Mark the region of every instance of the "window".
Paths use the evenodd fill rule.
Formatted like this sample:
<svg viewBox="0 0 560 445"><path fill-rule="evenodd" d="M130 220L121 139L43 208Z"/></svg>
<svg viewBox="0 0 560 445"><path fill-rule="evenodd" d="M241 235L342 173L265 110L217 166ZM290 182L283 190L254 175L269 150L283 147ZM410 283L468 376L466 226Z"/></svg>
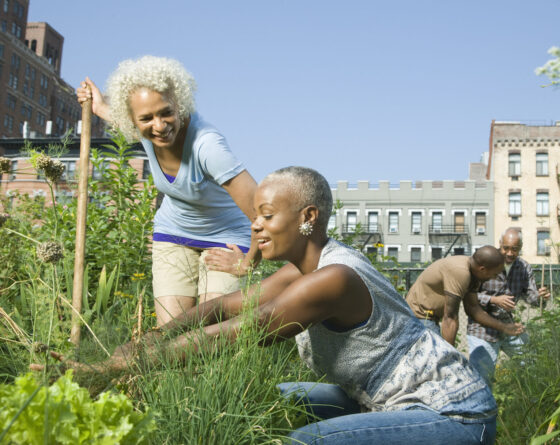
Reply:
<svg viewBox="0 0 560 445"><path fill-rule="evenodd" d="M13 124L14 120L12 116L10 115L5 115L4 122L4 126L10 133L13 129Z"/></svg>
<svg viewBox="0 0 560 445"><path fill-rule="evenodd" d="M458 233L464 233L465 231L465 216L464 212L455 212L454 215L454 231Z"/></svg>
<svg viewBox="0 0 560 445"><path fill-rule="evenodd" d="M30 49L34 52L36 52L37 46L37 41L36 39L32 39Z"/></svg>
<svg viewBox="0 0 560 445"><path fill-rule="evenodd" d="M2 20L0 23L0 29L4 32L8 31L7 30L7 24L6 20Z"/></svg>
<svg viewBox="0 0 560 445"><path fill-rule="evenodd" d="M465 249L462 247L455 247L453 250L453 255L465 255Z"/></svg>
<svg viewBox="0 0 560 445"><path fill-rule="evenodd" d="M46 119L45 115L39 112L37 112L36 115L36 123L42 127L45 125Z"/></svg>
<svg viewBox="0 0 560 445"><path fill-rule="evenodd" d="M44 107L48 106L47 105L47 99L46 95L42 94L40 94L39 97L39 104Z"/></svg>
<svg viewBox="0 0 560 445"><path fill-rule="evenodd" d="M330 230L332 230L336 228L336 215L332 214L329 218L327 229ZM149 169L146 178L143 177L143 179L147 179L147 177L149 174ZM144 166L147 162L148 161L144 161ZM143 174L144 176L144 171Z"/></svg>
<svg viewBox="0 0 560 445"><path fill-rule="evenodd" d="M0 58L3 58L4 54L4 44L0 44Z"/></svg>
<svg viewBox="0 0 560 445"><path fill-rule="evenodd" d="M475 215L475 220L476 234L479 235L484 235L486 232L486 213L482 212L476 212Z"/></svg>
<svg viewBox="0 0 560 445"><path fill-rule="evenodd" d="M9 0L4 0L4 4L3 9L6 14L9 10Z"/></svg>
<svg viewBox="0 0 560 445"><path fill-rule="evenodd" d="M431 251L432 253L432 261L442 258L442 253L443 255L442 248L443 247L432 247Z"/></svg>
<svg viewBox="0 0 560 445"><path fill-rule="evenodd" d="M65 169L63 174L62 175L61 179L64 180L72 180L76 179L76 161L62 161L65 166Z"/></svg>
<svg viewBox="0 0 560 445"><path fill-rule="evenodd" d="M537 234L537 255L548 255L550 254L550 250L548 245L547 245L550 239L549 232L547 231L538 231Z"/></svg>
<svg viewBox="0 0 560 445"><path fill-rule="evenodd" d="M18 82L18 76L12 73L10 73L8 84L12 88L17 90Z"/></svg>
<svg viewBox="0 0 560 445"><path fill-rule="evenodd" d="M509 160L509 176L514 176L514 177L522 175L521 174L521 154L519 153L510 153L508 158Z"/></svg>
<svg viewBox="0 0 560 445"><path fill-rule="evenodd" d="M387 256L390 257L394 258L398 260L398 247L388 247L387 250Z"/></svg>
<svg viewBox="0 0 560 445"><path fill-rule="evenodd" d="M18 165L18 161L16 160L15 160L11 162L11 175L10 179L13 180L17 179L16 178Z"/></svg>
<svg viewBox="0 0 560 445"><path fill-rule="evenodd" d="M389 212L388 216L389 222L389 233L398 233L399 225L399 216L398 212Z"/></svg>
<svg viewBox="0 0 560 445"><path fill-rule="evenodd" d="M410 251L410 261L413 262L420 262L421 260L421 248L419 247L412 247Z"/></svg>
<svg viewBox="0 0 560 445"><path fill-rule="evenodd" d="M509 215L512 216L520 216L521 214L521 193L519 192L510 192L509 195Z"/></svg>
<svg viewBox="0 0 560 445"><path fill-rule="evenodd" d="M422 216L421 212L412 212L411 215L411 225L412 233L416 234L420 234L421 232L421 220Z"/></svg>
<svg viewBox="0 0 560 445"><path fill-rule="evenodd" d="M56 132L59 134L63 134L65 129L65 121L62 117L58 116L57 116L55 120L55 122Z"/></svg>
<svg viewBox="0 0 560 445"><path fill-rule="evenodd" d="M378 212L369 212L368 215L368 232L370 233L374 233L379 232L378 223Z"/></svg>
<svg viewBox="0 0 560 445"><path fill-rule="evenodd" d="M536 212L537 216L548 216L549 214L549 196L548 192L537 192L536 197Z"/></svg>
<svg viewBox="0 0 560 445"><path fill-rule="evenodd" d="M43 74L41 74L40 79L40 85L42 89L47 89L48 87L48 78Z"/></svg>
<svg viewBox="0 0 560 445"><path fill-rule="evenodd" d="M374 246L367 246L366 249L366 253L372 257L373 259L377 258L378 250L378 248Z"/></svg>
<svg viewBox="0 0 560 445"><path fill-rule="evenodd" d="M537 153L536 156L536 175L539 176L548 176L548 153Z"/></svg>
<svg viewBox="0 0 560 445"><path fill-rule="evenodd" d="M21 59L16 53L12 53L11 60L11 65L15 71L19 70L20 65L21 63Z"/></svg>
<svg viewBox="0 0 560 445"><path fill-rule="evenodd" d="M29 120L31 120L32 116L32 108L30 104L22 103L21 109L21 113L23 116Z"/></svg>
<svg viewBox="0 0 560 445"><path fill-rule="evenodd" d="M20 3L16 1L14 4L14 11L18 18L22 19L24 15L24 8Z"/></svg>
<svg viewBox="0 0 560 445"><path fill-rule="evenodd" d="M356 228L357 220L357 212L353 211L349 211L346 215L346 223L347 227L346 231L349 232L354 232Z"/></svg>
<svg viewBox="0 0 560 445"><path fill-rule="evenodd" d="M432 215L432 230L435 232L441 232L442 230L442 212L433 212Z"/></svg>
<svg viewBox="0 0 560 445"><path fill-rule="evenodd" d="M97 168L94 164L92 172L92 177L94 180L98 180L102 179L102 176L104 172L108 169L109 165L108 161L101 161L99 168Z"/></svg>
<svg viewBox="0 0 560 445"><path fill-rule="evenodd" d="M7 108L15 112L17 100L13 95L9 94L7 94L6 99L6 104Z"/></svg>
<svg viewBox="0 0 560 445"><path fill-rule="evenodd" d="M57 202L59 204L67 204L71 203L73 199L73 195L72 191L68 191L64 190L62 191L58 191L55 193Z"/></svg>

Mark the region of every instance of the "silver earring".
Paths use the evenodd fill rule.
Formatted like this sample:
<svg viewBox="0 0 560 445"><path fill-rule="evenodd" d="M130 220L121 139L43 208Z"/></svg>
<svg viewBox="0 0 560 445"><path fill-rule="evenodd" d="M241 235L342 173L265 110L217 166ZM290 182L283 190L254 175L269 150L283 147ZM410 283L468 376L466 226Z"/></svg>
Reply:
<svg viewBox="0 0 560 445"><path fill-rule="evenodd" d="M313 230L313 225L309 222L304 222L300 224L299 229L300 233L305 236L309 236L312 234Z"/></svg>

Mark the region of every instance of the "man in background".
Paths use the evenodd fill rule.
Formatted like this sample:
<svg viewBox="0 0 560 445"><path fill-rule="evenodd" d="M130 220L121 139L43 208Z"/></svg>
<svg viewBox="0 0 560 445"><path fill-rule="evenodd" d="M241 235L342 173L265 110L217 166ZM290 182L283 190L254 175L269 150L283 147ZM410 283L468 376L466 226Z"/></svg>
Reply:
<svg viewBox="0 0 560 445"><path fill-rule="evenodd" d="M479 304L485 312L493 318L507 324L514 325L514 320L512 314L520 298L530 304L536 306L540 304L541 298L548 301L550 294L546 287L537 288L531 266L519 256L522 246L522 235L520 230L516 228L508 228L502 235L500 239L500 251L505 259L505 269L495 277L483 283L477 295ZM504 351L508 356L521 354L521 347L528 339L527 334L511 335L481 324L469 317L467 332L467 337L469 346L470 362L490 385L493 377L496 363L500 350Z"/></svg>
<svg viewBox="0 0 560 445"><path fill-rule="evenodd" d="M523 327L519 324L507 324L487 314L478 303L477 291L481 283L497 276L504 269L504 258L500 251L492 246L482 246L470 257L460 255L447 257L436 261L423 271L414 284L407 295L406 299L414 314L430 329L439 334L441 325L441 335L445 340L454 345L459 325L459 319L458 314L461 300L464 304L465 312L480 323L511 335L521 334Z"/></svg>

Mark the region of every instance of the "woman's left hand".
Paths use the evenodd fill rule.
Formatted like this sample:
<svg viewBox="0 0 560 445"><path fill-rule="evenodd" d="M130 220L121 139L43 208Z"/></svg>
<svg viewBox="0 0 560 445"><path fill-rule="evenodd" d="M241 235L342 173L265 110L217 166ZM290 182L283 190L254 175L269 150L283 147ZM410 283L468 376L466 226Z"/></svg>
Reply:
<svg viewBox="0 0 560 445"><path fill-rule="evenodd" d="M233 244L226 244L230 251L222 250L224 249L215 248L209 249L205 258L206 266L211 270L226 272L238 276L246 275L249 268L249 266L244 263L245 255L237 245Z"/></svg>

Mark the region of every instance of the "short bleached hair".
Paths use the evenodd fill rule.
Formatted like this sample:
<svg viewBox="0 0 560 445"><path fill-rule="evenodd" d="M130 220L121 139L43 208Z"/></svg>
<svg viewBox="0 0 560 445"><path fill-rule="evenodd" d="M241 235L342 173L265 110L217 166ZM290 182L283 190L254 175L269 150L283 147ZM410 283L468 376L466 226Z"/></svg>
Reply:
<svg viewBox="0 0 560 445"><path fill-rule="evenodd" d="M314 205L318 208L319 212L317 224L321 229L326 230L332 212L333 204L332 192L328 182L319 172L310 168L297 166L290 166L275 171L266 176L260 184L277 181L284 185L292 193L291 200L295 210L298 211L310 205Z"/></svg>
<svg viewBox="0 0 560 445"><path fill-rule="evenodd" d="M144 88L163 94L167 94L176 105L178 113L181 118L186 118L195 111L194 93L196 89L196 83L192 75L178 61L169 58L149 56L144 56L137 59L129 59L122 61L108 79L106 92L110 108L111 122L114 129L120 130L128 141L138 140L139 136L131 115L129 101L131 94L139 89Z"/></svg>

